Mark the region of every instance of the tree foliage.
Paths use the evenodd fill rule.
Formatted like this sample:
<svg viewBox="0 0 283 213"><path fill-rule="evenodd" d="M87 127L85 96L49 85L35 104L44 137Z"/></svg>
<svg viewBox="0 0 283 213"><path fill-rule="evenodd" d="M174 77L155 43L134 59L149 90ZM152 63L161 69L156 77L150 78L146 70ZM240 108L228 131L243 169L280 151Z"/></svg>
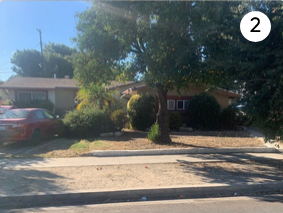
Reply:
<svg viewBox="0 0 283 213"><path fill-rule="evenodd" d="M283 6L282 2L266 2L256 2L230 3L231 11L232 12L221 14L217 10L212 13L206 13L207 19L210 25L215 29L213 34L209 34L209 39L202 37L202 42L205 46L205 66L213 69L215 73L223 72L225 77L229 78L224 86L229 89L236 88L244 93L244 97L243 101L247 103L248 112L253 116L253 121L261 128L268 138L274 139L277 136L283 136L283 97L282 93L283 89L283 77L282 72L283 64L282 60L283 38L283 23L282 19L283 11ZM250 42L243 37L239 29L240 22L243 16L252 11L261 11L268 17L271 23L271 31L267 38L260 42ZM221 22L217 23L217 14L222 16ZM229 15L231 17L226 19Z"/></svg>
<svg viewBox="0 0 283 213"><path fill-rule="evenodd" d="M84 107L88 107L90 105L96 104L102 109L104 105L105 106L109 105L110 102L114 102L115 97L113 92L109 90L106 90L106 86L105 84L99 85L92 83L86 87L82 87L79 91L76 98L80 103L80 108L86 106Z"/></svg>
<svg viewBox="0 0 283 213"><path fill-rule="evenodd" d="M167 91L177 87L178 90L189 82L197 80L195 76L201 57L199 54L197 43L193 40L193 31L190 27L192 20L190 15L194 6L191 2L94 2L91 8L79 14L78 13L77 37L74 39L81 53L77 58L75 72L76 77L81 84L88 84L92 82L101 83L106 83L114 77L113 75L118 66L122 71L127 60L131 63L127 70L137 76L142 76L147 85L157 89L160 105L157 119L161 129L162 139L165 142L170 142L169 133L169 124L166 99Z"/></svg>
<svg viewBox="0 0 283 213"><path fill-rule="evenodd" d="M166 98L168 90L188 88L188 83L195 83L199 85L207 85L213 88L219 86L229 89L244 90L246 99L255 118L265 125L267 130L275 130L274 134L282 134L283 113L282 108L282 30L282 2L276 2L182 2L176 1L162 2L158 1L152 2L120 2L115 1L111 2L94 2L91 8L78 15L77 36L74 40L80 51L76 59L76 76L81 84L98 83L106 83L114 78L117 73L124 71L126 62L129 62L127 71L137 76L141 76L147 85L156 89L159 102L159 111L157 115L157 121L159 125L163 142L170 142L168 130L169 126ZM262 42L255 43L247 41L241 34L239 27L243 16L253 10L262 11L270 18L272 28L270 35Z"/></svg>
<svg viewBox="0 0 283 213"><path fill-rule="evenodd" d="M46 74L42 68L41 65L42 62L40 53L36 50L33 50L25 49L21 51L19 50L16 51L11 59L11 63L13 64L12 70L18 75L26 77L46 77Z"/></svg>
<svg viewBox="0 0 283 213"><path fill-rule="evenodd" d="M11 63L13 64L12 70L18 75L25 77L53 77L55 73L57 78L64 78L65 75L68 75L71 79L73 76L73 57L76 52L76 50L65 45L59 44L50 43L44 46L43 51L43 65L42 62L42 57L40 52L36 50L31 49L17 50L11 59Z"/></svg>

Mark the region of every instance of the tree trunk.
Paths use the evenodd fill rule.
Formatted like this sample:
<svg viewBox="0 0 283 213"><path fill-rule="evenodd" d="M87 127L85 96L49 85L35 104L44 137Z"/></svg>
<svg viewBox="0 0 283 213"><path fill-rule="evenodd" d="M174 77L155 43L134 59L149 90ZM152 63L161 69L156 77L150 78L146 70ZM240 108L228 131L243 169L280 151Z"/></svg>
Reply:
<svg viewBox="0 0 283 213"><path fill-rule="evenodd" d="M157 119L156 121L159 125L161 133L161 143L171 143L171 139L169 135L169 119L167 107L167 92L168 92L167 88L164 88L163 85L156 85L157 89L157 94L158 98L159 106L158 112L156 118Z"/></svg>

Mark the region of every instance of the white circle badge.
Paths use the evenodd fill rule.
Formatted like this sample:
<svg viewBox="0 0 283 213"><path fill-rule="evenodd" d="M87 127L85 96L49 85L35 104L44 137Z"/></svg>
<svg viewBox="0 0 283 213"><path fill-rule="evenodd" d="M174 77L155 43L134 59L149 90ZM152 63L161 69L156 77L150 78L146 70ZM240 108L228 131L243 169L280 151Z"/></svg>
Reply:
<svg viewBox="0 0 283 213"><path fill-rule="evenodd" d="M242 19L240 25L240 29L243 36L248 40L252 42L258 42L263 40L269 35L271 28L271 24L269 18L263 13L258 11L254 11L245 15Z"/></svg>

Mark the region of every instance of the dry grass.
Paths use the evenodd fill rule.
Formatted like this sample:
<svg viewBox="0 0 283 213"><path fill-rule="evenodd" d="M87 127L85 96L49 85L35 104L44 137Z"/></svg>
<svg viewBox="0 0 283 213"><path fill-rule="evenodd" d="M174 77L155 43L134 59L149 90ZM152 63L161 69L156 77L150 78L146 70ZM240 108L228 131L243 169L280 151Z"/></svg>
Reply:
<svg viewBox="0 0 283 213"><path fill-rule="evenodd" d="M202 148L237 147L264 147L264 143L256 138L251 138L246 131L236 131L214 132L202 132L180 133L175 132L171 134L172 142L171 144L156 144L148 140L145 132L127 130L123 136L119 137L114 137L84 140L64 139L58 139L50 142L44 146L31 152L29 156L42 157L69 157L84 156L94 150L132 150L155 149L182 148Z"/></svg>

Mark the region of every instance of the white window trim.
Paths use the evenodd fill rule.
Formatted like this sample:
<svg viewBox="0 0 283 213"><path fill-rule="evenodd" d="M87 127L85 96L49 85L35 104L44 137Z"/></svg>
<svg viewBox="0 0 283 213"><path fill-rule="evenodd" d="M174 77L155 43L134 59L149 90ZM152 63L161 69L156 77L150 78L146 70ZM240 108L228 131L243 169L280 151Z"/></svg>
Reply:
<svg viewBox="0 0 283 213"><path fill-rule="evenodd" d="M185 107L185 101L190 101L188 100L177 100L177 107L176 105L178 111L179 110L186 110ZM183 102L183 108L178 108L178 102L181 101Z"/></svg>
<svg viewBox="0 0 283 213"><path fill-rule="evenodd" d="M175 110L175 100L170 99L168 100L167 101L167 110L168 110ZM174 108L172 108L170 109L169 106L169 101L173 101L174 103Z"/></svg>
<svg viewBox="0 0 283 213"><path fill-rule="evenodd" d="M31 95L31 100L35 100L33 99L33 95L31 94L36 93L43 93L44 95L44 99L41 100L46 100L46 92L42 92L32 91L18 91L18 100L20 100L19 95L20 97L20 93L30 93Z"/></svg>

